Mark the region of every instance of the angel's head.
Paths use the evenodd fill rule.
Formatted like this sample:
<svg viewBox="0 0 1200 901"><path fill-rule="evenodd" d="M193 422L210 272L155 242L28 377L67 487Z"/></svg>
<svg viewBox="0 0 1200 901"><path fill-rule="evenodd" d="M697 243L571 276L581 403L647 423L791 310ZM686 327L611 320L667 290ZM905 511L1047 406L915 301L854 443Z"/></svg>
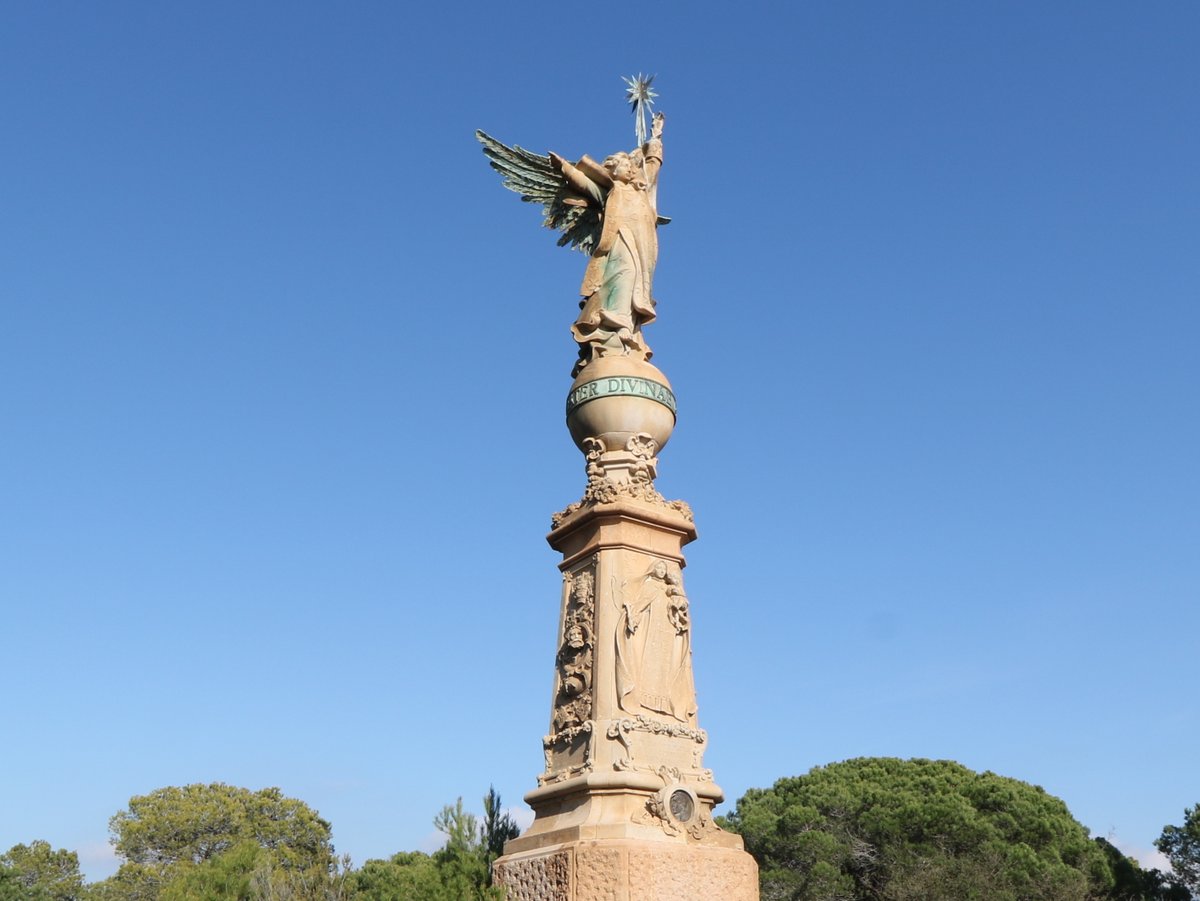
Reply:
<svg viewBox="0 0 1200 901"><path fill-rule="evenodd" d="M603 165L615 181L632 184L638 187L644 187L641 169L641 152L636 150L633 154L622 152L615 153L605 159Z"/></svg>
<svg viewBox="0 0 1200 901"><path fill-rule="evenodd" d="M631 181L635 173L630 155L624 152L619 152L607 157L603 163L604 167L615 180L625 182Z"/></svg>

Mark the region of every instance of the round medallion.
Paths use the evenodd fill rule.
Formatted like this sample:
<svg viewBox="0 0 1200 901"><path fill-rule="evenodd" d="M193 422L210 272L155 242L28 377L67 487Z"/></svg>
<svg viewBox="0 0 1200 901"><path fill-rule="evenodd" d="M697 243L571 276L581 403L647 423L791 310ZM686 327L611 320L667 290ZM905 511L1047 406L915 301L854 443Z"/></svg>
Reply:
<svg viewBox="0 0 1200 901"><path fill-rule="evenodd" d="M682 789L678 789L671 793L669 801L670 813L681 822L688 822L693 817L695 810L695 803L690 793Z"/></svg>

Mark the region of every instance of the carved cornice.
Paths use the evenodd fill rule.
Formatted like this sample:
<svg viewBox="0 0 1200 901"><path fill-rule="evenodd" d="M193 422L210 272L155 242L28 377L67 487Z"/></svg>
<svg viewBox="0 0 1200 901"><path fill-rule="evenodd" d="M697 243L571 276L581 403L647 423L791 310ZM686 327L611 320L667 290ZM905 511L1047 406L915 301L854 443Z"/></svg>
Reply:
<svg viewBox="0 0 1200 901"><path fill-rule="evenodd" d="M694 532L694 514L689 504L682 500L667 500L651 485L647 488L623 488L615 485L611 491L607 488L597 490L591 498L586 495L582 500L571 504L551 516L552 531L557 531L585 512L606 513L615 508L617 513L626 510L636 518L645 517L656 521L659 517L645 516L655 509L667 514L664 524L675 526L678 517L683 531Z"/></svg>

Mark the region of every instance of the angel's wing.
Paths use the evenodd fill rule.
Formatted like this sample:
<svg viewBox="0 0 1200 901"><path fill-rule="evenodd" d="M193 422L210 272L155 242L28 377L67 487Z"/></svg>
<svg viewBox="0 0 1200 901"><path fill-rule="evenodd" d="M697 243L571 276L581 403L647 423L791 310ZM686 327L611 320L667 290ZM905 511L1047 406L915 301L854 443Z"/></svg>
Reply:
<svg viewBox="0 0 1200 901"><path fill-rule="evenodd" d="M503 176L503 185L521 196L522 201L542 204L545 226L563 232L557 242L559 246L570 245L588 254L592 252L601 232L601 211L594 200L575 190L561 173L553 168L549 156L537 155L517 146L510 147L481 131L475 132L492 167Z"/></svg>

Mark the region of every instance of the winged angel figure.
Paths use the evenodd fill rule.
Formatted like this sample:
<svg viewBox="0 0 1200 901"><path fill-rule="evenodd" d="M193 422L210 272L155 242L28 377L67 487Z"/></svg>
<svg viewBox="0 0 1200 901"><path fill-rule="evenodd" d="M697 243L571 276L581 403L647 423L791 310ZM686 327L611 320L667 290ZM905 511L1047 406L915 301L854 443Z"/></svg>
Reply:
<svg viewBox="0 0 1200 901"><path fill-rule="evenodd" d="M652 283L657 256L657 225L670 221L657 215L656 198L657 179L662 162L663 113L654 115L651 138L634 151L614 153L599 164L586 155L573 164L554 153L544 156L506 145L479 130L475 133L492 165L504 178L503 186L521 195L523 201L543 204L544 226L562 231L558 246L570 245L590 255L581 288L580 314L571 330L581 349L572 376L597 358L612 355L631 355L647 361L653 355L642 336L642 327L656 319Z"/></svg>

